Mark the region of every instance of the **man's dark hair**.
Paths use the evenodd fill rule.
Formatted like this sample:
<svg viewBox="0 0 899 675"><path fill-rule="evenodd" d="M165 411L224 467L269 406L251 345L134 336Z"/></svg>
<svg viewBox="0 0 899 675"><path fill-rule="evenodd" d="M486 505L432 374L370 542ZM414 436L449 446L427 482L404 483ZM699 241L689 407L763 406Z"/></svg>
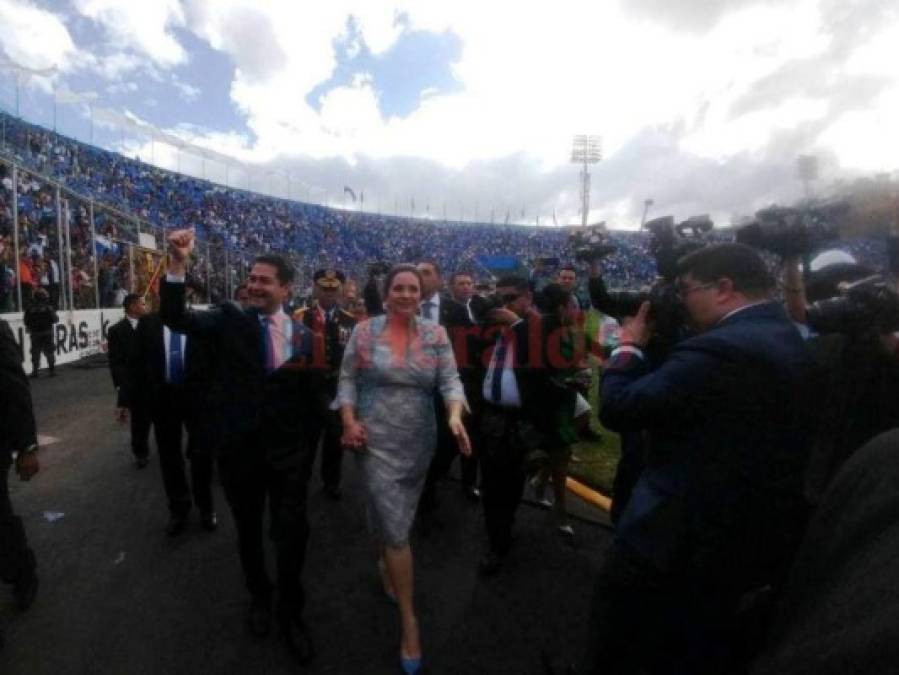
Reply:
<svg viewBox="0 0 899 675"><path fill-rule="evenodd" d="M518 291L525 292L529 291L530 287L528 281L524 277L516 276L506 276L499 279L496 284L496 288L505 287L511 287Z"/></svg>
<svg viewBox="0 0 899 675"><path fill-rule="evenodd" d="M555 315L558 311L559 307L567 306L570 302L572 297L572 293L563 289L559 284L553 283L544 287L540 294L540 304L539 308L542 312Z"/></svg>
<svg viewBox="0 0 899 675"><path fill-rule="evenodd" d="M130 293L125 296L122 305L123 309L127 312L130 311L133 304L138 301L143 297L139 294L134 293Z"/></svg>
<svg viewBox="0 0 899 675"><path fill-rule="evenodd" d="M253 264L266 264L276 268L276 277L281 285L286 285L292 283L294 279L294 270L285 258L279 255L273 254L266 254L255 257Z"/></svg>
<svg viewBox="0 0 899 675"><path fill-rule="evenodd" d="M575 266L571 264L566 264L562 266L561 266L558 271L560 272L565 271L570 271L577 275L577 270Z"/></svg>
<svg viewBox="0 0 899 675"><path fill-rule="evenodd" d="M454 284L457 278L464 276L471 278L474 283L474 277L472 273L465 271L457 271L452 274L449 281L451 287Z"/></svg>
<svg viewBox="0 0 899 675"><path fill-rule="evenodd" d="M707 246L692 252L679 259L677 265L679 277L690 273L697 281L704 283L714 283L723 277L732 280L734 290L749 296L760 296L769 292L773 287L774 283L761 257L756 250L746 245L737 243L725 243Z"/></svg>
<svg viewBox="0 0 899 675"><path fill-rule="evenodd" d="M442 276L441 268L438 262L433 258L426 257L420 259L417 264L427 264L433 266L435 272L438 276Z"/></svg>

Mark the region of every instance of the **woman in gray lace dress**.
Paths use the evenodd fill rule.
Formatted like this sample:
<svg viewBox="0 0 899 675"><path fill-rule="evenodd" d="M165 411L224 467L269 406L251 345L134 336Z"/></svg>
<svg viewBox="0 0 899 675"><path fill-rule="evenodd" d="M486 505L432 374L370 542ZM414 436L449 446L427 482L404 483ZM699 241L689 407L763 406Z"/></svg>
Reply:
<svg viewBox="0 0 899 675"><path fill-rule="evenodd" d="M413 604L413 567L409 536L427 471L436 446L437 432L434 407L434 392L439 390L447 406L448 423L463 453L470 454L470 446L461 417L465 398L446 330L440 325L417 318L421 292L421 277L412 265L395 266L385 279L384 291L386 314L358 324L347 345L341 368L338 396L344 430L343 445L356 451L365 486L369 524L379 545L385 592L396 599L400 612L402 635L400 650L401 664L405 672L414 673L420 668L421 653L419 635Z"/></svg>

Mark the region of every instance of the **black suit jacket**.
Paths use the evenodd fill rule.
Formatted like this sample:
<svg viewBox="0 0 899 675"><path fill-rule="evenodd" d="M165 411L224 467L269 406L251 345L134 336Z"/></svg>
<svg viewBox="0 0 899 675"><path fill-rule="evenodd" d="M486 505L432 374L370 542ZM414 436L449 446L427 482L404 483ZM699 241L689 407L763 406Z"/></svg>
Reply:
<svg viewBox="0 0 899 675"><path fill-rule="evenodd" d="M321 385L322 371L312 366L312 337L301 321L293 321L292 357L281 367L269 375L264 366L263 332L257 309L244 310L232 303L226 303L206 311L187 310L184 301L184 284L163 281L160 285L160 318L169 328L195 338L209 340L215 352L208 395L209 414L215 417L220 436L219 445L232 451L242 451L232 447L232 442L239 438L258 440L274 464L289 462L302 446L304 429L308 428L312 416L318 414L314 393ZM255 445L242 450L255 451Z"/></svg>
<svg viewBox="0 0 899 675"><path fill-rule="evenodd" d="M108 329L107 335L108 353L108 360L114 386L117 391L117 407L127 407L127 388L129 377L129 370L130 354L136 333L127 317L123 317L121 320Z"/></svg>
<svg viewBox="0 0 899 675"><path fill-rule="evenodd" d="M139 320L129 359L129 374L126 395L129 402L150 406L162 394L166 384L166 360L163 323L158 313L152 313L144 316ZM184 358L185 371L182 386L193 411L202 410L202 404L209 381L212 355L208 340L196 336L187 340Z"/></svg>
<svg viewBox="0 0 899 675"><path fill-rule="evenodd" d="M36 430L28 381L22 366L22 356L18 345L8 324L0 318L0 462L8 462L11 453L25 449L36 442Z"/></svg>

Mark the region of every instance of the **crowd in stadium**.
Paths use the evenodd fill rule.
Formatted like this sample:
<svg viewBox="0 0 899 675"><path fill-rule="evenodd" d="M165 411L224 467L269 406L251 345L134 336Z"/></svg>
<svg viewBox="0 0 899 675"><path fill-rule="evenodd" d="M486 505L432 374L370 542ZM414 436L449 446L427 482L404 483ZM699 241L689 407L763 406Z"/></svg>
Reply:
<svg viewBox="0 0 899 675"><path fill-rule="evenodd" d="M9 158L36 173L20 172L18 184L21 280L29 293L29 278L44 276L33 268L34 258L59 257L55 187L40 176L47 176L105 208L94 208L97 237L95 273L86 201L65 194L71 231L71 283L74 288L74 308L117 306L124 294L133 288L127 244L137 244L138 225L128 216L160 228L194 227L200 237L214 245L209 249L198 248L199 264L196 275L209 285L207 297L216 300L227 295L223 246L233 253L230 265L232 279L242 279L246 272L238 253L271 251L289 254L298 268L308 274L323 264L338 267L354 278L365 280L367 264L384 260L414 260L426 252L446 268L466 268L480 278L490 274L476 261L483 256L511 256L526 266L542 256L557 256L566 250L567 233L559 228L477 223L455 223L340 210L302 202L280 199L224 186L172 172L47 131L2 112L3 148ZM608 280L612 286L634 288L650 284L656 275L646 233L621 231L610 235L618 250L606 263ZM12 262L11 166L0 163L0 259L0 311L12 310L15 267ZM860 260L882 269L885 257L881 243L861 238L842 245Z"/></svg>

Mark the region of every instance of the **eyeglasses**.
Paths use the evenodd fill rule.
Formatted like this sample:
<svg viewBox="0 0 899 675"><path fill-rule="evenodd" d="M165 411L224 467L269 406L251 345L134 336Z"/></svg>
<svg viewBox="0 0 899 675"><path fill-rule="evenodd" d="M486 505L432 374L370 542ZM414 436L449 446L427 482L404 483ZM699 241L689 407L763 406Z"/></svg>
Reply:
<svg viewBox="0 0 899 675"><path fill-rule="evenodd" d="M698 290L707 289L715 286L715 283L708 283L702 284L696 286L688 287L684 285L678 285L676 289L679 297L684 300L692 293Z"/></svg>
<svg viewBox="0 0 899 675"><path fill-rule="evenodd" d="M521 297L521 294L509 293L511 294L503 294L499 296L499 297L503 304L509 304Z"/></svg>

